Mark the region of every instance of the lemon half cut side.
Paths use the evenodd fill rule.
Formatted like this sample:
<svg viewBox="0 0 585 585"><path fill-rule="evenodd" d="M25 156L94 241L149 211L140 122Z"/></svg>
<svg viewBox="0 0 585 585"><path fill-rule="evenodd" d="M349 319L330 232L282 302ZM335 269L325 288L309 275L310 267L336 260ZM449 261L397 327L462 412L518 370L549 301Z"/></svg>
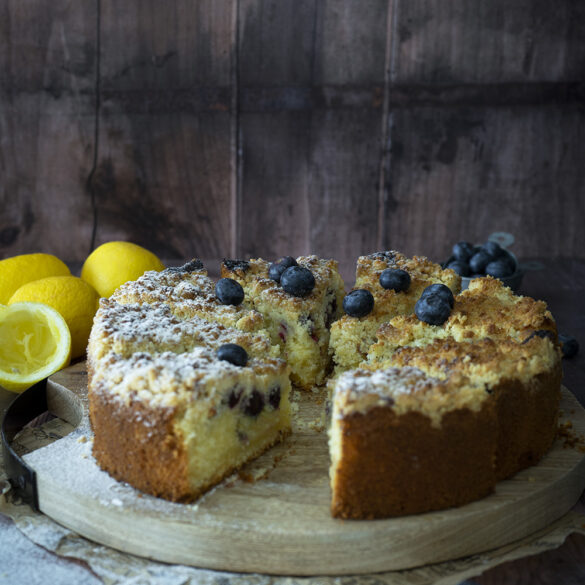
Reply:
<svg viewBox="0 0 585 585"><path fill-rule="evenodd" d="M41 303L24 302L6 306L0 306L0 385L6 389L15 392L20 392L52 374L69 363L71 348L71 336L67 324L58 311Z"/></svg>

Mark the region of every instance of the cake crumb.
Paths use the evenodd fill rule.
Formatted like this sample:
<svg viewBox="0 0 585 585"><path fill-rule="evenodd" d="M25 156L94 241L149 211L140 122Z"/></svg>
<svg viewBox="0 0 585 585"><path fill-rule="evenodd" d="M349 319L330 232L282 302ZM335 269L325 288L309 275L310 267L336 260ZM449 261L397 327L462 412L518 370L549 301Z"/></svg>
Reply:
<svg viewBox="0 0 585 585"><path fill-rule="evenodd" d="M583 435L579 435L573 431L573 425L572 421L566 421L559 424L557 435L558 438L563 441L563 448L577 448L581 452L585 452L585 438Z"/></svg>

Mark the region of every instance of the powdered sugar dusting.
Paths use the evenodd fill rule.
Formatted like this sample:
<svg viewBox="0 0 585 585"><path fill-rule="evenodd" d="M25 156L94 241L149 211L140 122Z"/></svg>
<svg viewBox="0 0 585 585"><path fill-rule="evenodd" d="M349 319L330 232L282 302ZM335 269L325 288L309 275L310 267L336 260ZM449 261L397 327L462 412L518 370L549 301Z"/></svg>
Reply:
<svg viewBox="0 0 585 585"><path fill-rule="evenodd" d="M400 368L390 368L371 371L363 369L354 370L342 374L335 383L333 399L333 418L340 419L354 413L364 413L375 407L391 408L398 416L410 411L416 411L429 417L435 426L439 426L443 415L447 412L461 408L468 408L477 412L488 395L484 390L483 386L475 384L459 375L456 382L449 379L443 380L429 376L417 368L407 366Z"/></svg>
<svg viewBox="0 0 585 585"><path fill-rule="evenodd" d="M96 392L98 388L106 388L109 395L118 396L126 405L135 400L145 401L154 407L172 408L185 401L215 404L221 402L226 388L242 384L252 384L254 377L265 371L277 376L284 370L284 364L279 360L250 360L246 367L235 366L228 362L217 358L213 350L203 347L198 347L183 353L165 352L154 354L143 352L135 352L127 358L113 352L106 354L93 378L93 387Z"/></svg>

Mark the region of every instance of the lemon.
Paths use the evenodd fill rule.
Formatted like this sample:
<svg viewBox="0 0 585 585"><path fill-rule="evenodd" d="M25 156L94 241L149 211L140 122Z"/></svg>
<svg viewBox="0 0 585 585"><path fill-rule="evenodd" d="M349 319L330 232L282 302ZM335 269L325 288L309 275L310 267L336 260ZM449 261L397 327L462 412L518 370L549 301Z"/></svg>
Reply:
<svg viewBox="0 0 585 585"><path fill-rule="evenodd" d="M11 257L0 261L0 304L6 304L14 292L24 284L31 281L51 276L71 275L69 268L58 258L50 254L36 253L34 254L27 254Z"/></svg>
<svg viewBox="0 0 585 585"><path fill-rule="evenodd" d="M146 272L152 270L161 272L165 267L158 257L144 248L133 243L120 241L112 241L104 244L95 249L87 258L82 268L81 278L93 286L100 296L108 297L121 285L129 281L136 280Z"/></svg>
<svg viewBox="0 0 585 585"><path fill-rule="evenodd" d="M32 281L22 286L13 294L8 303L10 305L21 302L36 302L48 305L58 311L65 320L71 333L71 353L73 358L81 356L85 353L89 335L93 322L93 318L97 310L99 302L99 297L96 291L87 283L77 276L54 276Z"/></svg>
<svg viewBox="0 0 585 585"><path fill-rule="evenodd" d="M71 338L68 326L58 311L46 305L38 303L17 303L8 307L0 305L0 385L14 392L19 392L50 375L68 364L70 358Z"/></svg>

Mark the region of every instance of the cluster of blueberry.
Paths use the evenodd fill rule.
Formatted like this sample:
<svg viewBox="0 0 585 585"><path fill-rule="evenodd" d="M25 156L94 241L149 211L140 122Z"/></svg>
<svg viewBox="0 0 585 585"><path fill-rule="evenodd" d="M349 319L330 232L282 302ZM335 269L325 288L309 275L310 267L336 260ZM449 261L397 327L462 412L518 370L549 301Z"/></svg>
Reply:
<svg viewBox="0 0 585 585"><path fill-rule="evenodd" d="M561 347L563 357L569 359L575 357L579 351L579 344L576 338L568 335L559 334L558 336Z"/></svg>
<svg viewBox="0 0 585 585"><path fill-rule="evenodd" d="M516 262L512 255L506 250L500 246L497 242L489 241L481 246L475 246L468 242L464 241L460 241L453 246L451 258L446 265L446 267L452 269L461 276L474 278L475 277L488 275L498 278L505 278L510 276L516 272Z"/></svg>
<svg viewBox="0 0 585 585"><path fill-rule="evenodd" d="M445 284L432 284L425 288L419 299L415 305L415 313L418 319L431 325L442 325L449 317L454 305L454 297L452 291Z"/></svg>
<svg viewBox="0 0 585 585"><path fill-rule="evenodd" d="M268 275L270 279L280 284L285 292L294 296L303 297L311 293L315 286L315 280L314 276L310 270L299 265L293 257L287 256L271 264Z"/></svg>
<svg viewBox="0 0 585 585"><path fill-rule="evenodd" d="M444 284L434 284L427 287L421 295L415 306L415 314L420 320L433 325L443 324L449 316L454 305L454 296L450 289ZM364 317L371 313L374 307L374 298L371 292L365 289L356 289L344 297L343 308L346 314L353 317ZM410 276L406 271L399 269L386 269L380 274L379 283L383 288L400 292L408 292L411 282Z"/></svg>
<svg viewBox="0 0 585 585"><path fill-rule="evenodd" d="M356 289L347 294L343 301L343 308L345 313L353 317L364 317L371 313L374 307L374 298L370 291L363 289ZM410 276L406 271L399 269L386 269L381 274L379 280L380 284L383 288L395 290L396 292L407 291L410 286L411 280Z"/></svg>

